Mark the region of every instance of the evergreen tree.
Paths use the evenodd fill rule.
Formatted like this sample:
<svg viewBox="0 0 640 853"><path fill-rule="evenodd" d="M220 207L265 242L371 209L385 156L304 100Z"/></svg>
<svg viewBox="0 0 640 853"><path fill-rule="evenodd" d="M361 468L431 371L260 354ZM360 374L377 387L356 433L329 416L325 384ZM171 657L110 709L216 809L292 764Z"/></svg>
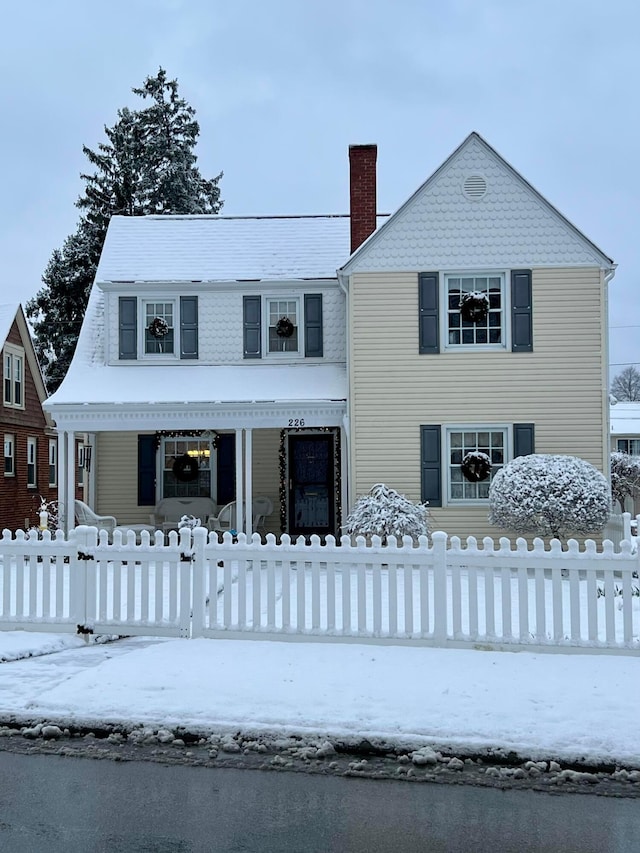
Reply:
<svg viewBox="0 0 640 853"><path fill-rule="evenodd" d="M195 111L178 93L177 80L168 80L165 70L160 68L156 76L147 78L141 88L132 88L134 93L150 104L138 110L119 109L114 127L104 127L106 142L99 143L95 151L83 145L83 151L94 171L80 175L85 182L84 191L76 203L81 212L76 232L65 239L62 249L54 250L42 279L44 286L26 306L26 312L32 323L36 349L50 394L60 385L72 358L111 215L178 214L216 214L222 206L218 184L222 173L209 180L203 178L197 168L194 150L199 134Z"/></svg>

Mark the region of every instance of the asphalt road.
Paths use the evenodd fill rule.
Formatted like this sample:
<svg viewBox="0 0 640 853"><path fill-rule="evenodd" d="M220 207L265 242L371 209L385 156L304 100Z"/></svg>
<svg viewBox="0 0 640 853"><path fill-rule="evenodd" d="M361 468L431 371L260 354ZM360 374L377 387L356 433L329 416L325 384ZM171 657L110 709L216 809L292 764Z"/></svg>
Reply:
<svg viewBox="0 0 640 853"><path fill-rule="evenodd" d="M499 853L637 853L640 810L638 799L431 783L415 784L405 781L159 763L154 761L95 759L1 751L0 756L0 849L12 853L243 853L418 853L468 853L472 851Z"/></svg>

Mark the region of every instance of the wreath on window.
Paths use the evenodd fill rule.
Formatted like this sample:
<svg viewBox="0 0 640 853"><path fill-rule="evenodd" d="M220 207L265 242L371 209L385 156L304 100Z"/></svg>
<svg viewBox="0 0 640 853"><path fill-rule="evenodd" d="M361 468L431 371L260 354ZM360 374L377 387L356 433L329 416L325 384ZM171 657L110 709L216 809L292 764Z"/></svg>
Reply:
<svg viewBox="0 0 640 853"><path fill-rule="evenodd" d="M167 335L169 331L169 326L163 318L159 317L155 317L150 323L147 329L154 338L161 338Z"/></svg>
<svg viewBox="0 0 640 853"><path fill-rule="evenodd" d="M280 337L284 338L288 338L292 336L295 327L291 320L287 317L281 317L276 324L276 334Z"/></svg>
<svg viewBox="0 0 640 853"><path fill-rule="evenodd" d="M460 297L459 304L463 320L475 323L483 322L486 318L489 311L489 299L486 293L479 291L464 292Z"/></svg>
<svg viewBox="0 0 640 853"><path fill-rule="evenodd" d="M471 482L480 482L487 479L491 471L492 465L490 457L487 454L480 451L471 451L464 456L461 465L461 469L464 477Z"/></svg>
<svg viewBox="0 0 640 853"><path fill-rule="evenodd" d="M189 482L195 480L198 475L199 467L197 459L186 454L176 458L173 464L172 469L174 475L179 482Z"/></svg>

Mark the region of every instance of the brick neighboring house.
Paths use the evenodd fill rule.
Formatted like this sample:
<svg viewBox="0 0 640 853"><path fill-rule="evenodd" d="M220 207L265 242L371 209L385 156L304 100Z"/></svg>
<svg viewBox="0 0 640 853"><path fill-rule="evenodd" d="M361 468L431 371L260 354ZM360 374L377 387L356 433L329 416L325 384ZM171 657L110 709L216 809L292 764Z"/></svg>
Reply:
<svg viewBox="0 0 640 853"><path fill-rule="evenodd" d="M2 405L0 414L4 452L4 473L0 497L0 529L23 529L37 525L40 496L50 500L57 499L57 440L50 415L43 410L42 403L46 397L46 390L22 308L16 304L0 304L0 339L2 343L3 381Z"/></svg>

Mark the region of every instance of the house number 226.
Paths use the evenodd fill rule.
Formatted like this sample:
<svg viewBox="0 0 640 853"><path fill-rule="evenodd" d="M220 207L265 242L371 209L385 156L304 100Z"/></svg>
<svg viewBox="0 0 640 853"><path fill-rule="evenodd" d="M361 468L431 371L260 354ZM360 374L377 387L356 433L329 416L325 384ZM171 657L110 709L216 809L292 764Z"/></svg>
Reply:
<svg viewBox="0 0 640 853"><path fill-rule="evenodd" d="M305 423L305 419L303 418L296 418L294 419L289 419L288 424L289 428L294 427L292 428L299 427L304 427Z"/></svg>

